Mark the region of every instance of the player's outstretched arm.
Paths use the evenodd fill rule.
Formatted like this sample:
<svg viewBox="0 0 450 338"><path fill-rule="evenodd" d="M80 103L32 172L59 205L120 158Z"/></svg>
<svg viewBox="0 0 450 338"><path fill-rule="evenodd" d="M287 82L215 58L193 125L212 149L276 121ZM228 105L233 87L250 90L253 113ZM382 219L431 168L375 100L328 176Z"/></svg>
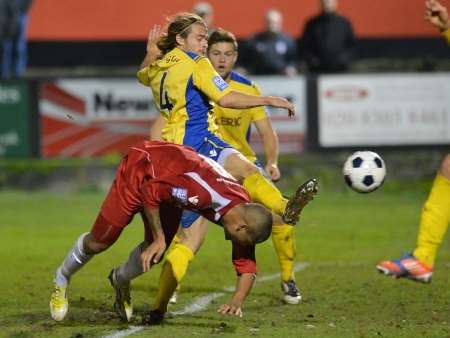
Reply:
<svg viewBox="0 0 450 338"><path fill-rule="evenodd" d="M148 271L152 265L159 262L166 248L165 237L160 219L159 208L151 208L144 207L144 212L149 224L153 239L153 242L143 251L141 255L142 266L144 272Z"/></svg>
<svg viewBox="0 0 450 338"><path fill-rule="evenodd" d="M158 25L154 25L150 30L148 36L147 44L146 49L146 54L144 59L140 66L140 70L148 66L149 65L159 57L161 53L158 47L157 46L157 42L162 35L163 33L161 29L161 26Z"/></svg>
<svg viewBox="0 0 450 338"><path fill-rule="evenodd" d="M433 25L439 29L443 32L450 29L450 21L447 9L436 0L426 0L425 3L425 13L424 18Z"/></svg>
<svg viewBox="0 0 450 338"><path fill-rule="evenodd" d="M227 108L240 109L244 109L256 107L265 105L285 109L287 109L290 117L295 116L295 109L293 105L289 101L284 98L275 96L259 96L246 94L238 91L233 90L219 99L218 104L223 107Z"/></svg>
<svg viewBox="0 0 450 338"><path fill-rule="evenodd" d="M254 122L255 126L262 140L265 154L266 160L265 170L270 176L273 181L276 181L280 179L280 172L278 168L278 161L279 147L278 138L276 133L272 126L270 119L266 118L267 119L258 120Z"/></svg>
<svg viewBox="0 0 450 338"><path fill-rule="evenodd" d="M254 283L255 277L254 273L242 273L238 278L235 292L230 302L228 302L220 306L217 312L224 315L228 314L231 315L235 315L241 317L243 316L242 305L249 293Z"/></svg>

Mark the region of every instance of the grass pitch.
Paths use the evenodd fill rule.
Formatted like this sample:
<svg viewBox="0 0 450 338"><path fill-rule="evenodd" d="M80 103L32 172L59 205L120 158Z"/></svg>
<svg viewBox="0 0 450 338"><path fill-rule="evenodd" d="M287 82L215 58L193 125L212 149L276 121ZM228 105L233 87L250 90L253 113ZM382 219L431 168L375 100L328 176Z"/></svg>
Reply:
<svg viewBox="0 0 450 338"><path fill-rule="evenodd" d="M384 277L376 272L375 265L380 259L395 258L414 247L421 206L426 198L430 184L423 187L410 187L403 189L386 187L372 194L360 195L347 190L339 191L321 191L316 200L305 210L302 223L296 231L298 262L308 262L308 267L297 273L297 281L303 296L302 304L295 306L282 304L279 279L257 283L244 306L244 318L225 317L216 313L217 307L232 296L228 293L217 299L203 311L168 319L162 327L150 327L134 333L130 337L254 337L450 337L450 237L448 233L440 250L432 283L427 285ZM69 314L62 323L51 321L48 305L54 271L80 234L89 230L105 194L87 192L69 195L3 191L0 195L0 337L102 337L129 329L129 325L120 322L112 310L113 293L106 278L111 268L126 259L129 251L142 239L142 227L138 219L129 226L115 245L104 253L96 257L74 276L70 288ZM177 305L171 307L173 311L182 309L196 298L234 285L235 278L230 259L230 243L223 240L223 233L219 227L211 225L205 244L198 254L184 280ZM150 304L156 291L159 272L159 267L134 281L132 295L137 314ZM260 276L270 275L279 271L272 244L269 240L257 249Z"/></svg>

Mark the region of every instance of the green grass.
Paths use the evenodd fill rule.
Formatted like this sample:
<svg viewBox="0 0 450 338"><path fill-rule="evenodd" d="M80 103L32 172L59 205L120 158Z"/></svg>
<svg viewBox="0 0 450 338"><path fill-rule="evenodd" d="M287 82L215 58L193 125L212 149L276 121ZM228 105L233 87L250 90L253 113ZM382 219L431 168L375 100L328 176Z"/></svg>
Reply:
<svg viewBox="0 0 450 338"><path fill-rule="evenodd" d="M168 319L164 326L148 328L131 336L178 337L378 337L450 337L450 239L448 233L440 250L431 285L418 284L407 280L396 280L379 275L373 267L381 259L397 257L414 246L421 206L426 198L428 185L404 189L384 189L368 195L359 195L348 190L338 191L322 191L312 205L305 211L302 223L296 231L298 261L308 262L310 266L296 275L304 300L298 307L281 304L279 280L257 283L244 307L244 318L223 317L216 313L217 307L229 298L229 294L217 300L204 311ZM104 194L87 192L69 195L57 195L39 192L0 191L0 337L99 337L129 326L119 321L112 310L113 294L106 278L110 269L127 258L129 250L141 240L142 228L139 219L130 225L116 244L106 252L96 257L72 279L70 293L70 309L67 317L61 324L50 320L48 305L54 271L78 236L89 229L96 216ZM220 227L211 225L207 239L191 266L182 286L179 303L171 309L180 310L196 297L234 285L235 277L230 261L230 243L224 240ZM159 272L158 267L133 282L133 300L138 313L151 302L156 291ZM279 272L271 241L267 241L257 249L260 276Z"/></svg>

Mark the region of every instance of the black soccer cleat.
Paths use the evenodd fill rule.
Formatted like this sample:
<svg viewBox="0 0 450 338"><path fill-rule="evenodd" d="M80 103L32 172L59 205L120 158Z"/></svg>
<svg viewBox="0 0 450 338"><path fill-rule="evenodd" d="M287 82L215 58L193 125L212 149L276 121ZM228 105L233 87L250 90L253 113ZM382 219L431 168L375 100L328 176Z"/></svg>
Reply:
<svg viewBox="0 0 450 338"><path fill-rule="evenodd" d="M295 280L292 279L287 281L282 281L281 286L281 288L283 292L283 301L288 304L296 305L300 302L302 298L296 284Z"/></svg>
<svg viewBox="0 0 450 338"><path fill-rule="evenodd" d="M116 274L116 269L112 269L108 277L112 287L114 288L115 294L115 299L114 308L116 312L120 317L124 321L130 322L133 314L133 308L131 303L130 288L130 284L129 282L122 285L119 285Z"/></svg>
<svg viewBox="0 0 450 338"><path fill-rule="evenodd" d="M161 325L163 321L165 314L165 313L159 310L155 309L143 314L142 319L142 325L148 325L150 326Z"/></svg>
<svg viewBox="0 0 450 338"><path fill-rule="evenodd" d="M318 180L315 178L308 180L299 187L298 188L293 196L289 200L282 218L284 222L291 225L295 225L299 220L300 213L303 209L309 202L313 200L318 191Z"/></svg>

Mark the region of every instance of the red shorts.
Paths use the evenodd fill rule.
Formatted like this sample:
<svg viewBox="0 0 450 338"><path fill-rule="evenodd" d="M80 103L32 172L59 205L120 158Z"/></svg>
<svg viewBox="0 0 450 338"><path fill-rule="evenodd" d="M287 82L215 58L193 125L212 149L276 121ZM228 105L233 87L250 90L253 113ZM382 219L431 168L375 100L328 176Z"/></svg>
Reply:
<svg viewBox="0 0 450 338"><path fill-rule="evenodd" d="M93 237L99 242L111 245L117 240L123 230L132 220L136 213L140 213L144 224L144 237L147 242L151 243L153 239L150 227L148 221L141 208L134 208L127 212L123 206L123 200L120 195L117 188L116 182L114 182L109 192L104 201L100 212L91 230ZM166 239L167 246L169 245L177 231L181 218L182 210L174 206L167 204L160 204L160 216L161 222Z"/></svg>

